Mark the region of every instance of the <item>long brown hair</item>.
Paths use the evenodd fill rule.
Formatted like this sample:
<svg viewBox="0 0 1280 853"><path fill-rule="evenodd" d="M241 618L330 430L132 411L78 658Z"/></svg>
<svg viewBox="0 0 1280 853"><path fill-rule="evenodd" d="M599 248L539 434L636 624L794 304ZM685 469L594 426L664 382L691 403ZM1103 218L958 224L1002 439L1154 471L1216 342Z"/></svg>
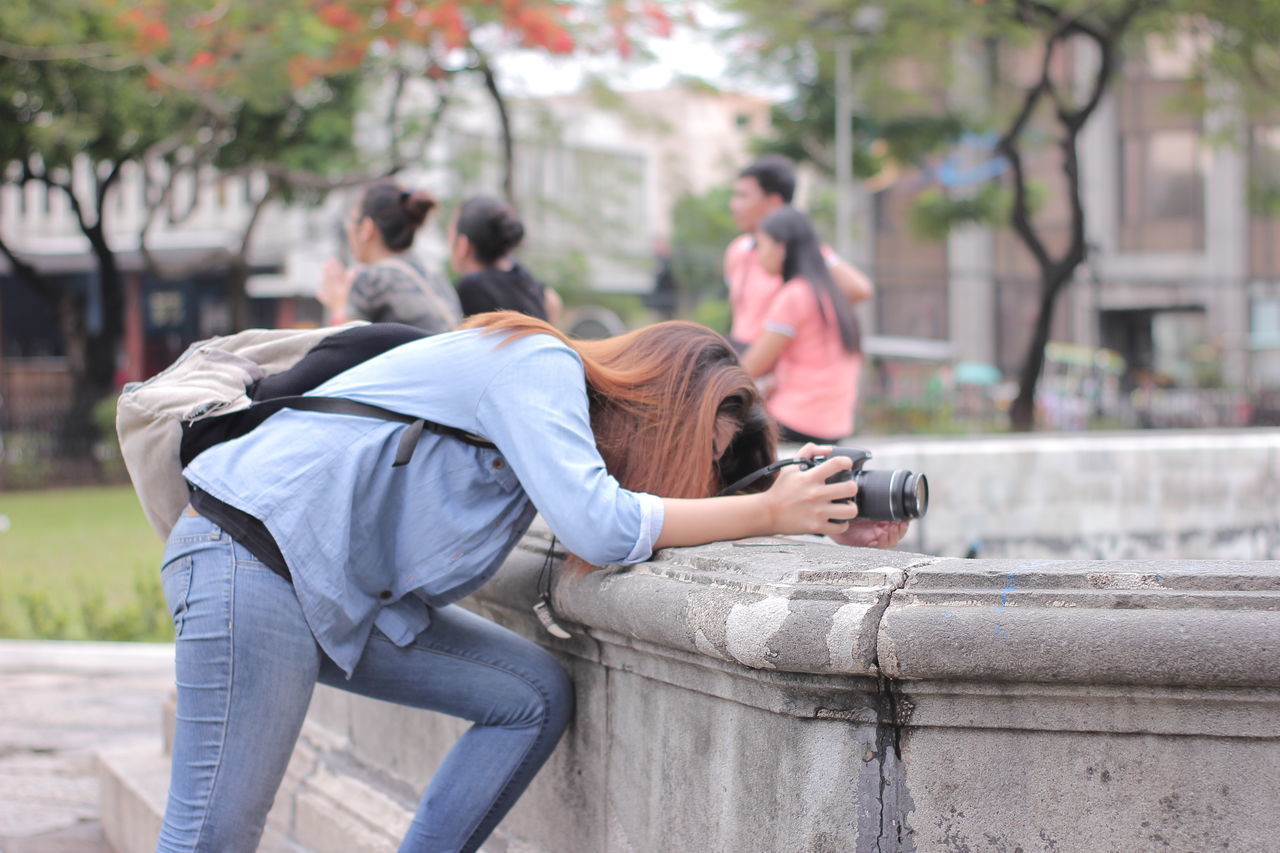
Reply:
<svg viewBox="0 0 1280 853"><path fill-rule="evenodd" d="M474 315L460 326L509 333L503 344L530 334L551 334L575 350L582 359L589 399L592 428L606 467L624 488L674 498L696 498L716 495L725 485L773 461L777 437L752 380L725 339L710 329L691 322L669 321L648 326L614 337L597 340L571 340L544 321L511 311ZM727 449L718 460L713 449L718 416L732 417L740 426ZM766 477L752 490L764 490L771 482Z"/></svg>

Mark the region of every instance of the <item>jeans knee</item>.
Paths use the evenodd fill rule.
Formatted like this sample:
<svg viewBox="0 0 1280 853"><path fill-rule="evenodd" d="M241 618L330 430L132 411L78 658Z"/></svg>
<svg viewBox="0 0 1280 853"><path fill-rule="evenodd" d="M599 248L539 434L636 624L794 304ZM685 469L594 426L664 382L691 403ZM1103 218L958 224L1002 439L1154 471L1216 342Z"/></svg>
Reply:
<svg viewBox="0 0 1280 853"><path fill-rule="evenodd" d="M540 697L539 718L545 728L558 734L567 726L573 715L574 699L574 686L571 678L565 669L549 654L545 654L538 673L537 684Z"/></svg>

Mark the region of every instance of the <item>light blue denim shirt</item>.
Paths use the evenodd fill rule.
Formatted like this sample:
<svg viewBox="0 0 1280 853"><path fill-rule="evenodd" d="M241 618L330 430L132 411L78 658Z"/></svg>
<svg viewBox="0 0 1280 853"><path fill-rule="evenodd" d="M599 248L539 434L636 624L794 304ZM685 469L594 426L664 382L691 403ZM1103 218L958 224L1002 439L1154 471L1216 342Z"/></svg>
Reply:
<svg viewBox="0 0 1280 853"><path fill-rule="evenodd" d="M253 432L205 451L183 471L187 479L215 497L262 520L281 548L311 630L326 653L350 675L374 625L399 645L407 644L429 624L429 606L443 606L470 594L492 576L539 511L568 550L595 565L647 560L663 525L663 506L658 496L627 491L606 470L591 429L583 367L575 351L549 335L533 335L499 346L504 336L467 330L426 337L381 354L329 380L312 393L346 397L455 427L489 439L498 450L478 448L454 438L424 433L408 466L391 467L403 424L362 417L284 410L270 417Z"/></svg>

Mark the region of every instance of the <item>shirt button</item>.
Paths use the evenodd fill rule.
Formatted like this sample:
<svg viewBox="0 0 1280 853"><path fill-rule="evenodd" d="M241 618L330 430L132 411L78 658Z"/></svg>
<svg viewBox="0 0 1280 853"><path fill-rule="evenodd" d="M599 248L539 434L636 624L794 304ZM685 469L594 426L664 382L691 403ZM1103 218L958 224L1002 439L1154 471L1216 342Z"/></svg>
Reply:
<svg viewBox="0 0 1280 853"><path fill-rule="evenodd" d="M384 590L379 593L378 597L382 600L386 601L391 599L393 595L392 591L388 590Z"/></svg>
<svg viewBox="0 0 1280 853"><path fill-rule="evenodd" d="M505 467L505 463L503 459L498 458L493 460L492 465L493 468L500 470Z"/></svg>

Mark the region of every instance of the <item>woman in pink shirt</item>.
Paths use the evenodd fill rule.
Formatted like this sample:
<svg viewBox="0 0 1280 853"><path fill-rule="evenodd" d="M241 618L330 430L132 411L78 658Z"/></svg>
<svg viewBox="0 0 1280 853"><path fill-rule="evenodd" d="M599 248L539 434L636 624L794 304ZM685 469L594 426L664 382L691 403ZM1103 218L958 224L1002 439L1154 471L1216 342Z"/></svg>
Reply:
<svg viewBox="0 0 1280 853"><path fill-rule="evenodd" d="M768 272L782 277L784 283L771 300L760 334L742 358L744 367L756 378L772 372L775 382L765 406L779 426L782 439L796 442L835 443L852 433L861 363L860 336L855 315L848 300L841 297L829 273L817 233L807 216L787 205L763 219L756 239L759 264Z"/></svg>

